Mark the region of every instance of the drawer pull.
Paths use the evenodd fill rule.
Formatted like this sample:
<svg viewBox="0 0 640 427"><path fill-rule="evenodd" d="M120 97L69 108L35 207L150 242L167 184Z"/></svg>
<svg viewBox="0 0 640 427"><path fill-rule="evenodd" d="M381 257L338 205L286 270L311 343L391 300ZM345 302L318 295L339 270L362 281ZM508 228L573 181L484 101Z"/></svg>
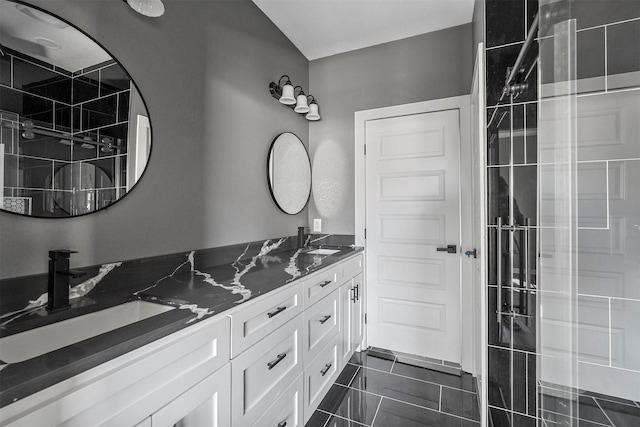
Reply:
<svg viewBox="0 0 640 427"><path fill-rule="evenodd" d="M284 306L281 306L283 307L277 307L275 311L266 313L270 319L271 318L285 310L288 307Z"/></svg>
<svg viewBox="0 0 640 427"><path fill-rule="evenodd" d="M355 285L355 295L356 301L359 301L359 283Z"/></svg>
<svg viewBox="0 0 640 427"><path fill-rule="evenodd" d="M319 321L322 324L326 323L332 316L333 315L325 315L324 318Z"/></svg>
<svg viewBox="0 0 640 427"><path fill-rule="evenodd" d="M287 423L286 421L281 421L283 422L278 423L276 427L286 427Z"/></svg>
<svg viewBox="0 0 640 427"><path fill-rule="evenodd" d="M326 374L332 366L332 364L330 363L328 364L326 364L324 368L321 371L321 375L323 376L327 375Z"/></svg>
<svg viewBox="0 0 640 427"><path fill-rule="evenodd" d="M351 300L354 304L356 301L356 291L355 287L353 287L350 289L351 295Z"/></svg>
<svg viewBox="0 0 640 427"><path fill-rule="evenodd" d="M323 288L333 282L331 281L333 280L327 280L319 284L320 287Z"/></svg>
<svg viewBox="0 0 640 427"><path fill-rule="evenodd" d="M272 361L267 363L268 369L270 370L272 369L286 357L286 353L282 353L277 355L276 359Z"/></svg>

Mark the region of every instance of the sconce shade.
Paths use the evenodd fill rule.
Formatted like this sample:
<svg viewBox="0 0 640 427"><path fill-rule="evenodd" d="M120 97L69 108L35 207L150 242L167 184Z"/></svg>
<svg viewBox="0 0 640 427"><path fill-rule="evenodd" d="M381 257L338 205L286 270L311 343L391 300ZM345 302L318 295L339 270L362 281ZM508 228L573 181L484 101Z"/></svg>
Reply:
<svg viewBox="0 0 640 427"><path fill-rule="evenodd" d="M139 13L145 16L152 17L158 17L163 15L165 11L165 7L161 0L126 0L130 7Z"/></svg>
<svg viewBox="0 0 640 427"><path fill-rule="evenodd" d="M294 96L294 89L293 85L289 82L287 82L283 87L282 91L282 95L279 100L282 104L289 105L295 104L296 100Z"/></svg>
<svg viewBox="0 0 640 427"><path fill-rule="evenodd" d="M320 119L320 116L318 110L318 105L314 102L312 102L309 106L309 112L305 115L306 119L312 121L316 121Z"/></svg>
<svg viewBox="0 0 640 427"><path fill-rule="evenodd" d="M307 113L310 109L307 103L307 96L303 93L302 93L297 96L296 108L295 106L294 111L297 113Z"/></svg>

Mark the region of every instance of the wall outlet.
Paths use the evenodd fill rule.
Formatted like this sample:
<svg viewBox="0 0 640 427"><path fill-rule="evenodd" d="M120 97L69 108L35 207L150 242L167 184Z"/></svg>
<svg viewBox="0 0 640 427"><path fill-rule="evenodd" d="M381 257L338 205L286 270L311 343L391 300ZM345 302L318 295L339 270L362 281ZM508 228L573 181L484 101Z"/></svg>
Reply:
<svg viewBox="0 0 640 427"><path fill-rule="evenodd" d="M313 221L313 232L319 233L320 232L321 232L322 227L320 218L315 218Z"/></svg>

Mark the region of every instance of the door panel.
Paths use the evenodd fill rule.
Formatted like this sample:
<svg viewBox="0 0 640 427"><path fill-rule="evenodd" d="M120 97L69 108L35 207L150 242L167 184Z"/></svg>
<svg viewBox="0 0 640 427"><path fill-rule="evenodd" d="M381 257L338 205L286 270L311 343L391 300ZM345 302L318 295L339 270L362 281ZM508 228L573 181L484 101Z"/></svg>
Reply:
<svg viewBox="0 0 640 427"><path fill-rule="evenodd" d="M449 110L366 121L366 198L368 309L368 345L460 363L461 359L460 288L460 254L437 250L451 244L458 247L460 240L459 181L459 110Z"/></svg>

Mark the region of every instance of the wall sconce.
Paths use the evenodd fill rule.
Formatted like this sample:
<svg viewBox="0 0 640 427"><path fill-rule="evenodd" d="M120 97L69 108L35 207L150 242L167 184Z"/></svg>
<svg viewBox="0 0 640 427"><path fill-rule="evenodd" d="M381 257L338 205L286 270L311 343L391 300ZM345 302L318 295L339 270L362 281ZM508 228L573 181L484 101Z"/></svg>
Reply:
<svg viewBox="0 0 640 427"><path fill-rule="evenodd" d="M302 87L298 85L294 87L287 75L283 75L277 82L270 82L269 87L271 95L281 103L291 108L300 115L304 115L307 120L314 121L320 120L318 105L312 95L306 95ZM282 83L284 79L284 85Z"/></svg>

